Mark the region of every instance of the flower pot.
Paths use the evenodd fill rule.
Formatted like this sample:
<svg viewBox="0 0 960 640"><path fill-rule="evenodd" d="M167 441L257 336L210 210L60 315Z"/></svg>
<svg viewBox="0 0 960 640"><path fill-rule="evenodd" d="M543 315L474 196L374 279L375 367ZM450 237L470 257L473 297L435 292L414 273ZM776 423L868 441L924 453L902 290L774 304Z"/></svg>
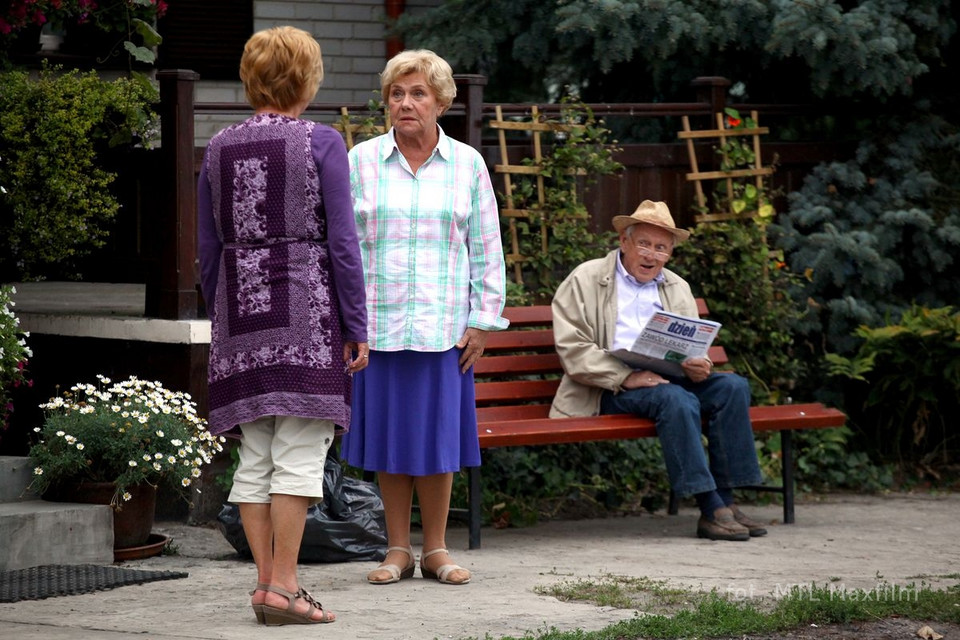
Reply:
<svg viewBox="0 0 960 640"><path fill-rule="evenodd" d="M157 488L146 483L129 488L132 499L121 503L114 511L114 549L120 549L140 546L147 543L154 521ZM105 482L81 482L79 483L52 487L43 495L43 499L52 501L110 505L115 491L115 484Z"/></svg>

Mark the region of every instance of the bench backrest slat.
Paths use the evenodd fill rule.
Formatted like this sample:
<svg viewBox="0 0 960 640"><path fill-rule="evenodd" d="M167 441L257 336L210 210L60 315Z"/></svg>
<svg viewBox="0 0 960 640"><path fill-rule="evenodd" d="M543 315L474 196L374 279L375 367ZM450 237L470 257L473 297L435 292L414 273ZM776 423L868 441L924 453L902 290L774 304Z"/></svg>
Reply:
<svg viewBox="0 0 960 640"><path fill-rule="evenodd" d="M478 406L488 406L494 404L513 404L538 403L551 400L563 373L562 364L555 350L552 326L552 309L547 305L505 308L503 315L512 322L506 331L489 332L487 338L485 354L476 364L474 370L477 381L476 385ZM709 356L716 366L728 364L728 359L722 346L712 346L709 351ZM703 299L697 299L698 309L701 316L706 316L708 311Z"/></svg>
<svg viewBox="0 0 960 640"><path fill-rule="evenodd" d="M509 307L504 310L504 316L511 320L511 325L506 331L489 332L484 355L474 367L476 402L480 421L499 422L505 420L530 420L545 419L563 373L561 361L555 350L552 326L552 310L548 304L528 307ZM716 365L726 364L728 360L722 346L710 348L709 356ZM706 305L698 299L700 315L706 315Z"/></svg>
<svg viewBox="0 0 960 640"><path fill-rule="evenodd" d="M545 353L541 354L490 356L481 357L474 367L474 373L477 378L500 375L516 375L554 373L561 371L562 367L559 357L556 353Z"/></svg>
<svg viewBox="0 0 960 640"><path fill-rule="evenodd" d="M557 378L549 380L514 380L499 382L476 382L475 389L477 406L494 403L537 401L552 401L561 380Z"/></svg>
<svg viewBox="0 0 960 640"><path fill-rule="evenodd" d="M512 328L502 331L496 331L488 333L485 351L515 351L519 350L528 351L554 351L553 329L514 330Z"/></svg>
<svg viewBox="0 0 960 640"><path fill-rule="evenodd" d="M490 422L498 422L508 420L524 420L545 419L549 418L550 403L544 404L535 404L500 406L482 406L477 408L477 418L482 430L482 424Z"/></svg>
<svg viewBox="0 0 960 640"><path fill-rule="evenodd" d="M510 320L511 326L515 327L522 326L533 326L549 324L552 322L552 310L550 305L534 305L530 306L505 307L503 315ZM697 297L696 301L699 317L707 317L709 314L709 310L705 300Z"/></svg>
<svg viewBox="0 0 960 640"><path fill-rule="evenodd" d="M550 325L552 322L552 310L550 305L535 305L533 306L507 307L504 310L503 316L510 320L510 327L520 327Z"/></svg>

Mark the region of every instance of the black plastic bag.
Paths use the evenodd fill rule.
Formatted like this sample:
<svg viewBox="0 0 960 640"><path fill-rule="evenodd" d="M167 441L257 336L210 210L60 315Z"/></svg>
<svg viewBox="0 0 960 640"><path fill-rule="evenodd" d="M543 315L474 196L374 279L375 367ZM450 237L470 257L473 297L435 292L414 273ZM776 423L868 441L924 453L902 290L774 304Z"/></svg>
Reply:
<svg viewBox="0 0 960 640"><path fill-rule="evenodd" d="M386 554L386 532L383 503L378 487L373 483L343 476L340 464L333 456L327 456L324 472L324 496L322 502L310 507L307 513L303 538L298 559L302 562L382 561ZM227 540L243 558L253 558L243 530L238 505L226 503L217 517L219 528Z"/></svg>

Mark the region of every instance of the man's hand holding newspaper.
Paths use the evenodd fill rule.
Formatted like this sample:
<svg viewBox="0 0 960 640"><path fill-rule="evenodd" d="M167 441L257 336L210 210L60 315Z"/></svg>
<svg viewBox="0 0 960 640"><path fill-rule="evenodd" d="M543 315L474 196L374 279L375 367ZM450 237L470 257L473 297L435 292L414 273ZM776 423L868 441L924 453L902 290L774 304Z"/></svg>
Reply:
<svg viewBox="0 0 960 640"><path fill-rule="evenodd" d="M684 370L681 363L690 358L705 358L709 349L722 324L712 321L683 316L664 311L658 311L651 318L630 349L618 349L610 353L632 367L671 376L680 377L684 376Z"/></svg>

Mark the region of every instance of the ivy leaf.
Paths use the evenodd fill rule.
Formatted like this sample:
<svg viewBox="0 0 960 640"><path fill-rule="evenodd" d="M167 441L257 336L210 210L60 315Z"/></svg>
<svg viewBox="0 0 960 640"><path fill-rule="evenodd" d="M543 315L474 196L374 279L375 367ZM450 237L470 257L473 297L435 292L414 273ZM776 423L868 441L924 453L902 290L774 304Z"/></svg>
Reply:
<svg viewBox="0 0 960 640"><path fill-rule="evenodd" d="M152 50L145 47L140 47L129 41L124 41L124 49L135 59L140 62L151 64L155 61L156 55Z"/></svg>
<svg viewBox="0 0 960 640"><path fill-rule="evenodd" d="M736 109L728 107L724 109L724 113L729 117L736 120L741 120L740 112Z"/></svg>
<svg viewBox="0 0 960 640"><path fill-rule="evenodd" d="M145 47L153 47L161 44L163 39L151 24L141 19L133 18L131 21L135 31L142 36Z"/></svg>
<svg viewBox="0 0 960 640"><path fill-rule="evenodd" d="M744 211L747 205L745 200L741 199L734 199L731 203L731 207L734 213L738 214Z"/></svg>
<svg viewBox="0 0 960 640"><path fill-rule="evenodd" d="M774 212L774 207L770 204L765 204L760 206L758 210L758 215L763 218L768 218L773 216Z"/></svg>

